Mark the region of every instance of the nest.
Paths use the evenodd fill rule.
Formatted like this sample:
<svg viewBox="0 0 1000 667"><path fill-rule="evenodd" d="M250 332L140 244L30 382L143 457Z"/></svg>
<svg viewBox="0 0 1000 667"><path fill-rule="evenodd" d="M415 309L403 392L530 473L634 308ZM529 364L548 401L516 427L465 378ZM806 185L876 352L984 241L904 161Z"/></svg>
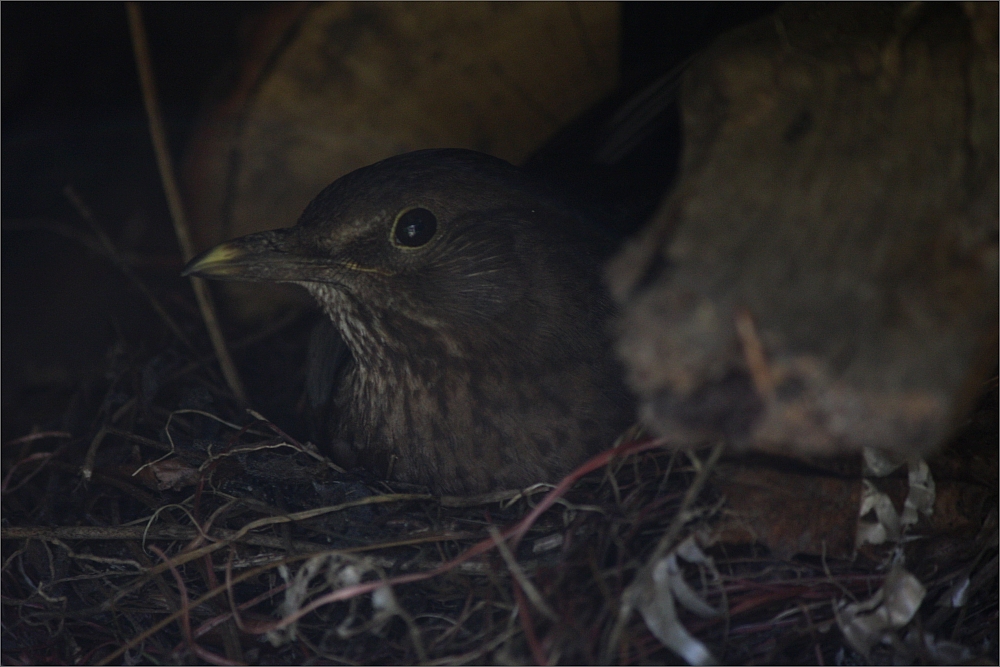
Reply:
<svg viewBox="0 0 1000 667"><path fill-rule="evenodd" d="M3 664L126 664L171 663L254 664L679 663L690 662L860 664L889 661L924 663L997 659L997 502L976 533L961 539L943 534L855 554L850 558L800 556L779 558L758 543L724 538L734 502L715 481L720 446L692 453L673 450L634 431L559 483L472 497L437 497L421 488L369 478L363 471L342 471L309 442L302 442L259 413L239 408L210 362L176 346L133 365L111 355L103 393L90 389L91 402L52 395L52 404L92 412L84 435L41 427L3 446ZM889 590L894 552L927 591L913 619L868 645L851 638L845 615ZM980 424L997 420L995 387L982 402ZM241 346L251 353L277 344L274 331ZM972 430L964 437L987 442L990 433Z"/></svg>

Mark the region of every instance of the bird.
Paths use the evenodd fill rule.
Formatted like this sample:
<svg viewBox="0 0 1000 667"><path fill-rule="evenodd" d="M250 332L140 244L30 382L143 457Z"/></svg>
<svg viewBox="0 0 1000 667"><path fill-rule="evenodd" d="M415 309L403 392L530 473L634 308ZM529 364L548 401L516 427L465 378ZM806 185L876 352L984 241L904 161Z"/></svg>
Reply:
<svg viewBox="0 0 1000 667"><path fill-rule="evenodd" d="M220 244L191 259L182 274L212 279L295 283L311 293L350 351L337 373L311 373L334 383L329 446L344 465L360 465L393 481L422 485L440 494L473 494L556 481L590 456L609 447L634 420L634 400L624 384L622 368L613 351L611 325L616 309L602 282L602 263L614 247L585 212L573 208L526 172L498 158L466 149L427 149L394 156L340 177L316 196L292 227L255 233Z"/></svg>

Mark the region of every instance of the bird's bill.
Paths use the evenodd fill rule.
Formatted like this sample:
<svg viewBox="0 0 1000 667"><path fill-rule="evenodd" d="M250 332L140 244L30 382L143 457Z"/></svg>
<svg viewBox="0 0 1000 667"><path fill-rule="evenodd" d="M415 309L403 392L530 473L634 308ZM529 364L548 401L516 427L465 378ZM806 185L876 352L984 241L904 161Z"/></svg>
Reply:
<svg viewBox="0 0 1000 667"><path fill-rule="evenodd" d="M197 276L210 279L236 281L291 282L306 281L317 278L324 267L330 263L318 257L311 257L301 251L294 228L255 233L222 243L193 258L182 271L182 276Z"/></svg>

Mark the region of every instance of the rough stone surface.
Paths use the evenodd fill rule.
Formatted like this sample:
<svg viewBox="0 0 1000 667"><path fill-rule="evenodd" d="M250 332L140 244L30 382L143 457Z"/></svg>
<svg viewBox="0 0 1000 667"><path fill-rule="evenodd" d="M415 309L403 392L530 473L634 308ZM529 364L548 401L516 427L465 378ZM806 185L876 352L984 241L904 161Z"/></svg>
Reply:
<svg viewBox="0 0 1000 667"><path fill-rule="evenodd" d="M688 72L682 95L685 149L681 179L650 224L609 266L608 281L625 310L618 326L618 349L628 368L628 382L641 398L643 420L681 445L723 435L740 447L825 455L870 446L907 456L924 454L941 441L995 366L997 343L997 233L998 225L997 4L853 4L788 4L774 16L725 35L699 57Z"/></svg>

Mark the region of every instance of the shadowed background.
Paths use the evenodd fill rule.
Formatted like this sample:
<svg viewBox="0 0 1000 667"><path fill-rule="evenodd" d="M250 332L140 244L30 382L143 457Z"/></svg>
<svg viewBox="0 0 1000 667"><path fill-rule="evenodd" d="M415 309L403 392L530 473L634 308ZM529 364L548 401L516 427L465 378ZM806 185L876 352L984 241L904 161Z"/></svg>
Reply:
<svg viewBox="0 0 1000 667"><path fill-rule="evenodd" d="M290 3L156 3L143 7L171 147L186 179L187 203L199 248L254 228L288 226L315 191L344 172L393 153L433 145L470 145L522 163L592 206L608 210L619 235L634 230L651 211L675 172L679 141L671 86L643 128L642 141L613 164L597 164L592 156L606 126L625 101L656 82L719 32L774 10L775 3L651 3L489 6L501 18L486 20L487 5L451 7L455 16L441 15L434 5L410 5L314 5ZM71 431L101 396L104 369L115 354L142 359L170 339L146 300L107 260L78 242L93 232L63 190L70 185L124 258L173 313L190 315L194 304L187 284L177 276L181 265L154 163L122 5L105 3L5 3L3 7L2 184L3 250L3 434L6 439L63 412L57 405L80 404L60 418ZM458 122L438 110L449 63L439 65L426 90L396 81L365 84L391 97L394 86L426 111L371 120L356 110L380 106L379 97L355 90L354 116L369 130L352 134L343 119L315 106L325 102L305 89L299 109L274 109L267 91L280 87L307 64L323 69L338 57L302 41L317 29L336 39L336 28L354 27L360 38L330 42L375 65L354 65L353 75L397 73L391 50L419 44L429 59L466 58L454 29L479 29L486 51L453 97L452 108L465 96L479 103ZM382 137L383 143L341 153L316 151L298 164L299 180L279 163L290 159L289 140L306 145L310 122L347 136ZM228 301L224 326L236 336L279 316L270 298ZM261 378L247 377L251 391L265 406L288 413L294 405L273 406L261 392L282 376L279 368ZM250 219L212 209L221 199L231 210L257 211L254 196L267 196L272 215ZM295 185L277 190L284 198L236 182L262 178ZM232 118L241 119L243 154L234 163ZM280 142L258 140L277 122L289 138ZM523 52L549 53L545 68L538 69ZM577 70L578 85L560 84L558 75ZM438 130L427 131L426 112L437 113ZM492 119L474 129L476 114ZM393 31L406 33L409 42L393 39ZM442 56L433 45L454 45ZM510 62L505 47L519 49Z"/></svg>

